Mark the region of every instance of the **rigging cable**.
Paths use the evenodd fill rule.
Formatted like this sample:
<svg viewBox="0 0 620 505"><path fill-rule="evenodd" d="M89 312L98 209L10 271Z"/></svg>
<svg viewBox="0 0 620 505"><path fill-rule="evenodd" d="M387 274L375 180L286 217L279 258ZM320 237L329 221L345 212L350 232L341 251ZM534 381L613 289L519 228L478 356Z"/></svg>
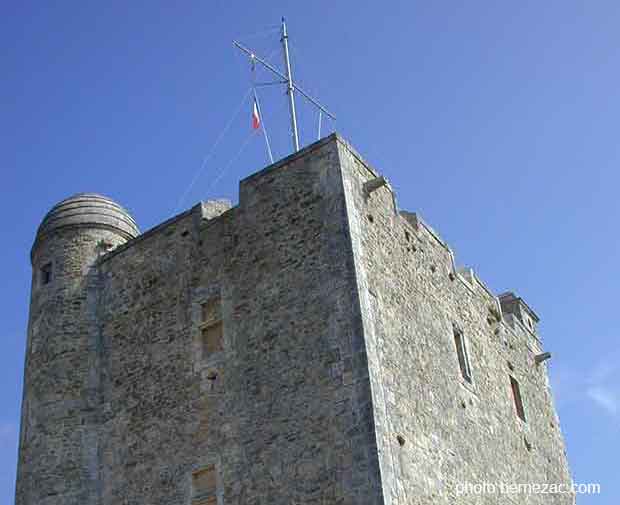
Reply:
<svg viewBox="0 0 620 505"><path fill-rule="evenodd" d="M252 87L246 91L246 92L233 114L215 141L211 148L203 158L200 166L194 175L194 176L184 192L179 199L175 210L175 214L179 211L185 199L197 181L204 171L207 161L211 158L219 144L222 140L241 110L245 102L252 92Z"/></svg>
<svg viewBox="0 0 620 505"><path fill-rule="evenodd" d="M245 139L242 144L240 148L234 156L218 171L216 176L209 185L206 190L206 194L217 184L225 172L236 159L240 156L252 137L254 135L258 132L253 129Z"/></svg>
<svg viewBox="0 0 620 505"><path fill-rule="evenodd" d="M244 140L239 150L216 174L216 176L209 185L206 190L206 195L212 189L213 189L223 176L225 171L229 168L232 164L242 153L247 146L252 137L257 133L257 130L252 130ZM281 105L277 111L278 115L287 105L287 103L283 101Z"/></svg>
<svg viewBox="0 0 620 505"><path fill-rule="evenodd" d="M298 69L299 67L299 62L302 58L301 52L296 44L289 41L289 46L292 52L296 59L296 72L299 73ZM320 140L321 136L322 127L323 113L319 107L318 112L318 129L317 140ZM303 77L303 71L302 74Z"/></svg>
<svg viewBox="0 0 620 505"><path fill-rule="evenodd" d="M252 130L244 140L239 150L227 163L217 174L215 178L207 188L206 194L217 184L225 172L230 166L242 153L246 147L251 138L257 133L257 130ZM283 101L281 105L277 111L278 115L287 105L287 103Z"/></svg>

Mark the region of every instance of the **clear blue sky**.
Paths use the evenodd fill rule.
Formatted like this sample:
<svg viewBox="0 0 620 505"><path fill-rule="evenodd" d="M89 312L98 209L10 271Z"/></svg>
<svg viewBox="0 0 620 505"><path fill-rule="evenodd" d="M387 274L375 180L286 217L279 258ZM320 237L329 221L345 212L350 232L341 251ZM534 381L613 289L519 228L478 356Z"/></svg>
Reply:
<svg viewBox="0 0 620 505"><path fill-rule="evenodd" d="M417 211L455 248L458 263L472 266L496 293L514 288L541 316L545 347L553 353L550 371L573 476L579 482L601 482L603 495L579 498L578 504L619 504L618 457L620 426L620 343L618 339L619 222L620 106L620 3L613 1L442 1L364 2L358 1L228 2L137 2L2 2L0 16L0 148L3 178L0 211L2 231L2 352L0 356L0 504L12 504L30 279L29 251L38 222L55 202L77 191L94 191L109 195L128 207L144 230L171 216L206 154L239 105L249 86L248 64L230 43L235 36L268 55L277 48L277 34L263 33L285 14L289 20L296 77L338 115L337 130L394 183L401 208ZM246 149L234 158L249 132L251 106L246 102L183 202L183 208L208 197L237 198L237 180L265 166L267 155L260 137L251 138ZM276 158L288 153L286 105L280 91L271 87L260 92ZM299 101L303 143L316 138L316 113Z"/></svg>

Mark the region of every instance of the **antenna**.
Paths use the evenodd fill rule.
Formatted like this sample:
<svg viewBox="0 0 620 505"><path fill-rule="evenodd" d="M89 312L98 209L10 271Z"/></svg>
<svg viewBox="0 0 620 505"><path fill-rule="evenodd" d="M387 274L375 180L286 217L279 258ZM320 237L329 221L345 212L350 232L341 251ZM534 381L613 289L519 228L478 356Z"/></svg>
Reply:
<svg viewBox="0 0 620 505"><path fill-rule="evenodd" d="M283 53L287 79L287 93L289 97L289 106L291 118L291 125L293 140L293 147L295 152L299 150L299 141L296 115L294 91L295 89L293 85L292 78L291 69L288 46L288 36L284 17L282 17L281 33L282 35L281 40L283 48Z"/></svg>
<svg viewBox="0 0 620 505"><path fill-rule="evenodd" d="M321 119L323 113L333 120L337 119L334 115L302 89L293 81L288 46L288 34L285 20L283 16L281 26L281 41L282 45L285 69L285 74L265 60L257 56L255 53L238 42L233 40L233 45L249 56L253 66L257 62L281 79L278 83L286 85L288 95L293 147L294 153L300 150L295 103L295 97L294 93L297 92L313 105L319 109ZM320 133L320 124L319 126L319 135Z"/></svg>

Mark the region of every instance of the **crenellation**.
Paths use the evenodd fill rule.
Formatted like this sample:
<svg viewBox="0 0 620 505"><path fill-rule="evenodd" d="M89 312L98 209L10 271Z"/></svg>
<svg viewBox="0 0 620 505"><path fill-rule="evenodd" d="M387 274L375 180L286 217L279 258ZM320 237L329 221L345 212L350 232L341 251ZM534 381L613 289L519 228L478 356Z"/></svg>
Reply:
<svg viewBox="0 0 620 505"><path fill-rule="evenodd" d="M462 282L452 283L448 273L453 266L453 258L449 247L413 213L400 213L417 231L418 240L415 254L411 254L411 247L395 248L394 243L400 233L396 222L375 220L368 225L365 216L381 216L390 202L360 198L358 188L365 183L354 158L348 158L354 167L349 168L351 203L350 213L357 217L361 232L357 245L360 282L372 286L374 308L366 309L379 315L367 324L368 332L376 332L380 342L372 352L371 368L378 377L400 376L400 383L388 382L376 385L376 404L386 406L376 409L377 424L381 426L387 455L392 451L387 433L404 430L400 424L404 418L420 427L413 432L425 433L442 428L441 419L458 419L463 411L477 428L489 423L497 435L507 430L497 423L507 421L517 431L506 439L512 441L506 454L507 462L512 461L524 477L530 471L533 479L540 474L518 454L527 445L525 452L535 455L537 446L532 442L524 444L523 431L531 437L536 418L520 425L514 421L512 406L507 392L510 372L518 376L525 399L525 407L537 412L554 411L538 382L532 378L530 344L524 335L504 326L498 299L472 272L457 276ZM441 479L444 487L432 485L428 479L436 470L432 455L418 454L416 470L425 479L404 476L401 461L389 456L382 461L382 471L389 475L401 475L401 480L386 479L391 494L402 500L403 489L415 490L415 494L435 497L434 502L450 497L449 480ZM493 474L489 463L495 456L495 450L486 454L479 449L490 446L482 444L468 456L465 452L467 440L462 439L452 445L444 439L446 455L455 453L469 465L461 469L460 479L472 479L481 472ZM470 345L473 373L473 386L469 387L446 374L446 370L458 368L451 330L453 322L458 322ZM544 450L556 460L556 478L562 482L568 479L561 443L546 433L533 433L550 443ZM450 384L462 386L465 398L454 402L441 401L454 388ZM405 332L415 335L413 356L404 350L407 340L395 338ZM495 465L496 478L510 479L510 469ZM504 331L514 337L505 349L499 337ZM499 365L509 355L514 371ZM419 391L422 401L411 401L409 391ZM480 400L472 405L466 395L471 393ZM392 397L400 397L404 406L388 401ZM540 465L548 464L547 460L539 457ZM377 328L377 317L381 320L383 328ZM413 446L421 435L414 435ZM483 460L476 464L474 456ZM557 503L566 503L557 496ZM466 472L476 472L470 478ZM488 418L492 411L497 417ZM452 355L452 363L445 360Z"/></svg>

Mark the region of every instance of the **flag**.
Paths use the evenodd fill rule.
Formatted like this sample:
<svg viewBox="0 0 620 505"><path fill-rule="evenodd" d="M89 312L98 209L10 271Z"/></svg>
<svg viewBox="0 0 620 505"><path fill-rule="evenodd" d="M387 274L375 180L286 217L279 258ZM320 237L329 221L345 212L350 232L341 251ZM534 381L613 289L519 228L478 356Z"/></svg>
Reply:
<svg viewBox="0 0 620 505"><path fill-rule="evenodd" d="M252 119L252 129L256 129L260 128L260 117L258 105L256 98L254 98L253 106Z"/></svg>

